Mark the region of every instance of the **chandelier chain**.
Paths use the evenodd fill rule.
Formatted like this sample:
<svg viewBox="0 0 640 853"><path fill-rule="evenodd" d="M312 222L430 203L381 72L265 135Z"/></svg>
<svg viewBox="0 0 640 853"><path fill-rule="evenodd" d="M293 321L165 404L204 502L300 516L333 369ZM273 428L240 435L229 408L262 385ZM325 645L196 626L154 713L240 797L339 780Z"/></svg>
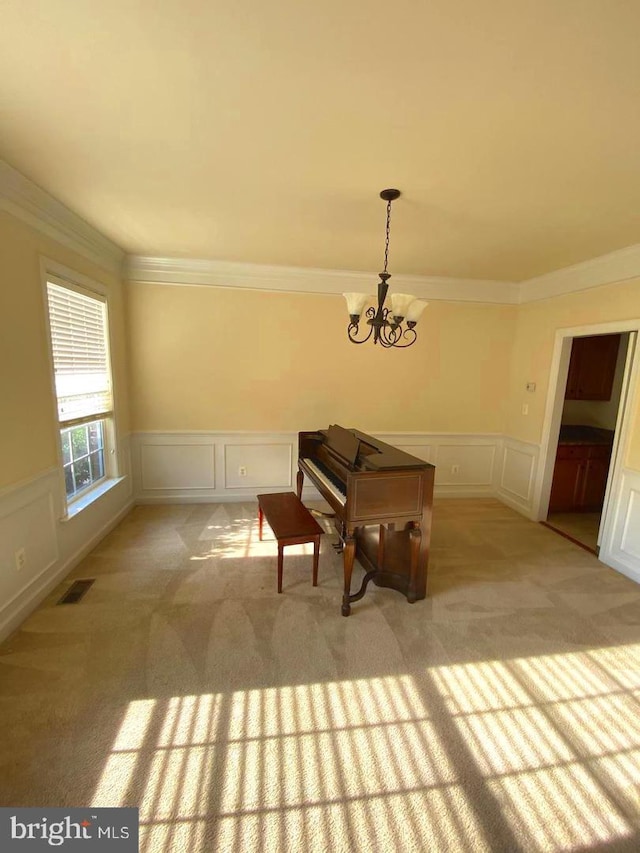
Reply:
<svg viewBox="0 0 640 853"><path fill-rule="evenodd" d="M387 203L386 226L386 236L384 258L384 273L387 273L390 232L391 200L388 200Z"/></svg>

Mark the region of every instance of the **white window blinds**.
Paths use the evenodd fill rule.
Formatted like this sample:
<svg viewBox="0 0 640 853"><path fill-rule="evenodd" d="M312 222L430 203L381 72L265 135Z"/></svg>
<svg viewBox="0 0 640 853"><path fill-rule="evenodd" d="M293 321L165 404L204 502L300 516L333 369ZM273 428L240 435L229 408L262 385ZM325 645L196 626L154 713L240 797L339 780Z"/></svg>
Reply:
<svg viewBox="0 0 640 853"><path fill-rule="evenodd" d="M72 289L48 281L47 288L55 380L59 420L63 423L105 414L112 411L112 400L105 302L98 298L91 297Z"/></svg>

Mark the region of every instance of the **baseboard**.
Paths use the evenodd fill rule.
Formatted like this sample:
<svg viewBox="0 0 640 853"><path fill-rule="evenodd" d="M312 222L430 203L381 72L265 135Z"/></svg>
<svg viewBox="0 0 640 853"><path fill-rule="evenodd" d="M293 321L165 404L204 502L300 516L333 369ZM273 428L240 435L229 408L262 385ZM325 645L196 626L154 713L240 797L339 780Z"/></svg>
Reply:
<svg viewBox="0 0 640 853"><path fill-rule="evenodd" d="M494 495L498 500L532 521L536 521L535 513L531 505L517 496L503 489L498 489Z"/></svg>

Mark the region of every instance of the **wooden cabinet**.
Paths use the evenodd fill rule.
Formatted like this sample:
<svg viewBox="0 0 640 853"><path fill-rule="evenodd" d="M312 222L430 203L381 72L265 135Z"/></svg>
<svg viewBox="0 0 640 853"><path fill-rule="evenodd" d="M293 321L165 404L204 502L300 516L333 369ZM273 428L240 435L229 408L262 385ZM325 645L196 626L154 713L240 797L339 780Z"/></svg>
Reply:
<svg viewBox="0 0 640 853"><path fill-rule="evenodd" d="M611 449L609 445L601 445L576 444L558 446L549 506L549 512L560 512L597 511L602 508L607 480Z"/></svg>
<svg viewBox="0 0 640 853"><path fill-rule="evenodd" d="M597 459L587 459L585 468L582 485L578 495L579 503L580 508L585 511L597 511L601 509L603 505L609 466L609 460Z"/></svg>
<svg viewBox="0 0 640 853"><path fill-rule="evenodd" d="M611 396L621 336L617 334L582 337L574 338L572 345L569 370L565 395L565 399L574 400L609 400Z"/></svg>
<svg viewBox="0 0 640 853"><path fill-rule="evenodd" d="M578 458L556 458L555 466L549 505L549 512L574 511L578 503L578 496L582 475L582 460Z"/></svg>

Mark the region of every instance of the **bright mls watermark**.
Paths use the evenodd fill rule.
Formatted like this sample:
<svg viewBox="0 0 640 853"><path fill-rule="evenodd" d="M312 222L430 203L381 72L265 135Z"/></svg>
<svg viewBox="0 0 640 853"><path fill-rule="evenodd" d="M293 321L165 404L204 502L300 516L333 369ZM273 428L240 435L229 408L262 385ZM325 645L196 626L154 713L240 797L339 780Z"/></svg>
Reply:
<svg viewBox="0 0 640 853"><path fill-rule="evenodd" d="M139 853L139 813L137 808L5 808L0 808L0 851L11 853L37 853L59 849L66 851L81 851L103 853Z"/></svg>

